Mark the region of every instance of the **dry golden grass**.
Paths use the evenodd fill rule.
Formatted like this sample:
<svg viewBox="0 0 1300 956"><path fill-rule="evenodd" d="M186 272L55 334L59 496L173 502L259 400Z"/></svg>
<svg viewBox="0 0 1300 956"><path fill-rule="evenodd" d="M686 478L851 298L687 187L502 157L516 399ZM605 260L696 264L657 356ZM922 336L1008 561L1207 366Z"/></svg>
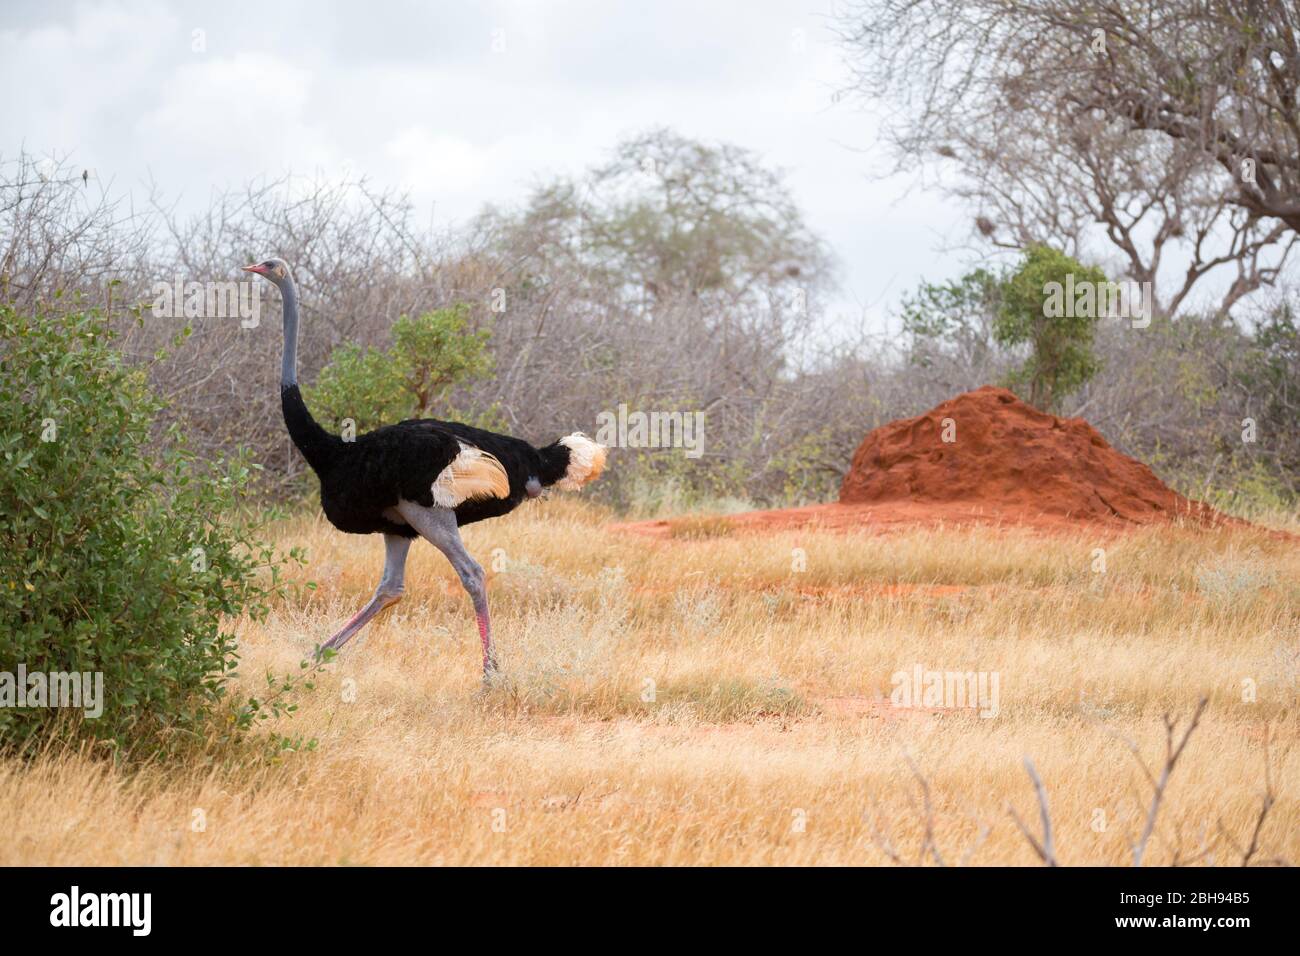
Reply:
<svg viewBox="0 0 1300 956"><path fill-rule="evenodd" d="M1175 771L1146 857L1156 865L1211 848L1203 862L1234 863L1249 842L1263 797L1266 732L1277 801L1260 832L1257 862L1300 859L1296 701L1300 677L1300 547L1250 531L1143 530L1121 538L1049 538L1003 530L916 531L883 536L799 533L656 540L607 532L602 511L556 498L466 531L467 544L489 571L504 685L481 695L474 618L448 564L425 544L413 548L406 599L350 644L279 732L317 737L319 748L270 761L248 755L126 772L67 753L0 763L0 864L869 864L920 858L928 821L937 856L947 862L1030 864L1038 860L1007 814L1009 804L1035 827L1039 811L1022 760L1030 757L1046 785L1059 857L1065 864L1126 864L1146 813L1151 790L1123 738L1157 767L1163 758L1165 712L1187 717L1203 694L1209 706ZM243 691L254 693L267 669L286 673L370 595L382 564L379 540L340 535L320 519L286 523L282 543L307 546L315 590L300 589L264 623L240 622ZM890 706L891 675L918 665L930 670L998 672L999 713ZM927 815L913 766L929 785L932 808ZM1105 573L1096 573L1094 548L1105 548Z"/></svg>

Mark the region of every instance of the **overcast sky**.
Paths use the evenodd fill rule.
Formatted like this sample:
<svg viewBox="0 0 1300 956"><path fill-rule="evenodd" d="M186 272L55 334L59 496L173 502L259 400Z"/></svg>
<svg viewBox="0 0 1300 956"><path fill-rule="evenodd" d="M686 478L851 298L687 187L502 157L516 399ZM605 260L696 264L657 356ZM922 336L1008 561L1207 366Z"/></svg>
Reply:
<svg viewBox="0 0 1300 956"><path fill-rule="evenodd" d="M842 289L833 306L837 314L869 314L875 326L918 278L955 276L969 260L945 250L967 238L970 219L940 197L868 175L884 164L871 119L858 104L834 101L844 79L841 54L828 29L829 2L610 2L138 4L112 3L6 3L0 16L0 154L10 158L20 149L66 154L114 188L142 193L147 176L189 206L205 203L210 190L288 171L336 176L350 168L379 184L401 187L443 224L471 217L485 203L518 202L538 180L558 173L575 174L604 159L619 137L662 124L691 137L741 144L788 171L790 184L811 225L829 242L841 264Z"/></svg>

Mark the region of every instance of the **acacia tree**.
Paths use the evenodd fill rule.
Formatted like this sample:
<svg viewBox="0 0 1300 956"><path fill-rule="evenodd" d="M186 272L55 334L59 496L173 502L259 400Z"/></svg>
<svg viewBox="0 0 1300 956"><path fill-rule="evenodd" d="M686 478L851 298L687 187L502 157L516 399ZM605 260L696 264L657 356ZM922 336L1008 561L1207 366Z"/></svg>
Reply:
<svg viewBox="0 0 1300 956"><path fill-rule="evenodd" d="M576 271L604 288L622 290L624 302L648 312L682 297L735 308L758 304L788 312L807 312L807 299L822 290L830 278L830 258L823 243L806 224L779 171L764 165L756 154L729 143L701 143L666 129L656 129L619 141L611 158L579 180L560 179L536 189L520 215L489 208L479 226L513 241L530 233L541 240L528 257L537 269Z"/></svg>
<svg viewBox="0 0 1300 956"><path fill-rule="evenodd" d="M838 30L849 53L857 92L899 104L884 129L901 169L914 169L919 157L940 157L960 173L940 185L977 206L976 230L993 245L1013 249L1049 243L1076 257L1091 257L1089 246L1099 241L1122 276L1153 284L1155 313L1172 314L1189 304L1189 295L1211 272L1234 272L1219 304L1225 310L1278 277L1300 231L1300 32L1292 0L1173 0L1159 4L1129 0L988 0L856 0L841 11Z"/></svg>

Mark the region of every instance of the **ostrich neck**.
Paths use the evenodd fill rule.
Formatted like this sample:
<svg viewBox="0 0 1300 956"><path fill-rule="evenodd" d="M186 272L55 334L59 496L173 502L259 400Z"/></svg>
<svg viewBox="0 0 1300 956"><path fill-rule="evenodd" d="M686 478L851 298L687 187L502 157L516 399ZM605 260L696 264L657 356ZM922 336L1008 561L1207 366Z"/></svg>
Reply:
<svg viewBox="0 0 1300 956"><path fill-rule="evenodd" d="M286 388L297 385L297 352L299 319L296 286L292 278L288 278L282 286L284 343L282 361L281 387Z"/></svg>
<svg viewBox="0 0 1300 956"><path fill-rule="evenodd" d="M298 300L293 278L287 278L280 287L283 303L284 339L281 380L281 399L283 416L291 438L311 467L319 474L326 472L342 452L343 444L340 438L325 431L312 417L302 398L297 380Z"/></svg>

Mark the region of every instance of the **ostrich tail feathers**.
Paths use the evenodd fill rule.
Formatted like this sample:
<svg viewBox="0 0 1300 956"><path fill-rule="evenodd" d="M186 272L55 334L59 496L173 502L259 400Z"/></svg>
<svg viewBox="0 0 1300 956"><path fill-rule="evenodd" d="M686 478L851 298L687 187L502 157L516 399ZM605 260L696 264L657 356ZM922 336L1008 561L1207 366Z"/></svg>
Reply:
<svg viewBox="0 0 1300 956"><path fill-rule="evenodd" d="M508 498L510 494L509 480L505 469L496 457L476 447L461 443L461 451L453 461L439 473L432 486L432 494L435 504L447 508L453 508L468 500L486 498Z"/></svg>
<svg viewBox="0 0 1300 956"><path fill-rule="evenodd" d="M568 450L568 461L564 474L555 484L558 489L568 491L577 491L584 485L597 479L605 468L607 456L607 448L591 440L580 432L576 432L559 440L558 444L562 445Z"/></svg>

